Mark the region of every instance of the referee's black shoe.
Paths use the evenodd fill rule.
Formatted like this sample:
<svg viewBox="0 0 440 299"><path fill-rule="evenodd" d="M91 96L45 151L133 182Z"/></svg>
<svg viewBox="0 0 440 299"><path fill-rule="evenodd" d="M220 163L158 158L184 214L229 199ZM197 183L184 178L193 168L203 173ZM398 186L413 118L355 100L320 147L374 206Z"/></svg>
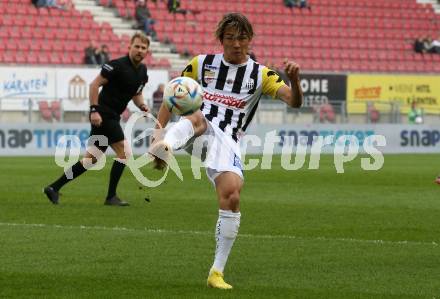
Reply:
<svg viewBox="0 0 440 299"><path fill-rule="evenodd" d="M49 200L54 204L58 204L59 200L59 192L54 190L53 187L49 186L48 186L44 188L43 191Z"/></svg>
<svg viewBox="0 0 440 299"><path fill-rule="evenodd" d="M114 196L105 200L104 205L117 206L127 206L131 205L129 203L124 201L117 197L117 195L114 195Z"/></svg>

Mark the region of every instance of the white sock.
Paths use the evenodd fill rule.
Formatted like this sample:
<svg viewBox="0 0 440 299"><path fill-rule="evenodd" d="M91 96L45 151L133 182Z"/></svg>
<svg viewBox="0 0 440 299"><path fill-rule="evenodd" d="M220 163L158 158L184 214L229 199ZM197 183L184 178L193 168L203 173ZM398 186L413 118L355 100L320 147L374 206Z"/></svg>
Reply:
<svg viewBox="0 0 440 299"><path fill-rule="evenodd" d="M216 240L216 244L215 259L212 268L223 273L224 269L226 263L231 249L237 236L240 223L241 212L235 212L223 210L219 210L219 217L216 226L215 236Z"/></svg>
<svg viewBox="0 0 440 299"><path fill-rule="evenodd" d="M173 125L165 134L164 140L173 150L177 150L186 144L194 135L194 129L191 121L185 118L181 118L178 122Z"/></svg>

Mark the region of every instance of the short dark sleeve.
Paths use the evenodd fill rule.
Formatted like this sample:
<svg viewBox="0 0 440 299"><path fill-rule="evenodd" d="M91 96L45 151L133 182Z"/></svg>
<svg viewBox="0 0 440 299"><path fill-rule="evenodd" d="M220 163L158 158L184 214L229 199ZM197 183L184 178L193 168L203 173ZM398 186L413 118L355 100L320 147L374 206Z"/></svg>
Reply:
<svg viewBox="0 0 440 299"><path fill-rule="evenodd" d="M113 79L116 75L118 70L118 63L114 60L104 64L101 69L101 75L105 78L109 80Z"/></svg>

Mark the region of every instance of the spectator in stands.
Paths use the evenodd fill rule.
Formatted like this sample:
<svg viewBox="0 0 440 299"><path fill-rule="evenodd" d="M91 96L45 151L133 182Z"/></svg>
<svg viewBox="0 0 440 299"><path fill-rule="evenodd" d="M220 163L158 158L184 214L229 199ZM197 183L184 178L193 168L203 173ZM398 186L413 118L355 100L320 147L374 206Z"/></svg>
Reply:
<svg viewBox="0 0 440 299"><path fill-rule="evenodd" d="M174 14L179 13L185 15L187 14L187 10L183 9L180 8L180 0L168 0L167 7L169 12Z"/></svg>
<svg viewBox="0 0 440 299"><path fill-rule="evenodd" d="M408 113L408 122L411 124L422 124L423 122L423 113L422 109L418 108L416 102L412 102L411 107L411 108Z"/></svg>
<svg viewBox="0 0 440 299"><path fill-rule="evenodd" d="M97 57L98 57L99 51L94 41L91 41L89 45L85 50L85 54L84 63L90 65L96 65L98 64Z"/></svg>
<svg viewBox="0 0 440 299"><path fill-rule="evenodd" d="M294 0L285 0L283 1L285 6L291 9L297 6L296 3L298 1Z"/></svg>
<svg viewBox="0 0 440 299"><path fill-rule="evenodd" d="M424 53L433 53L433 48L432 44L433 42L431 37L427 36L428 37L425 37L423 44L423 46L426 52Z"/></svg>
<svg viewBox="0 0 440 299"><path fill-rule="evenodd" d="M66 9L65 5L61 5L63 4L57 2L57 0L32 0L31 2L38 8L45 7L62 9Z"/></svg>
<svg viewBox="0 0 440 299"><path fill-rule="evenodd" d="M432 41L432 39L428 36L426 37L421 37L417 39L416 40L414 43L414 51L417 53L436 53L437 49L436 51L435 45L440 46L440 42L438 41Z"/></svg>
<svg viewBox="0 0 440 299"><path fill-rule="evenodd" d="M437 40L433 40L431 43L431 52L434 53L440 54L440 36Z"/></svg>
<svg viewBox="0 0 440 299"><path fill-rule="evenodd" d="M310 10L311 10L311 6L309 4L307 0L300 0L299 3L299 8L301 9L306 8Z"/></svg>
<svg viewBox="0 0 440 299"><path fill-rule="evenodd" d="M110 57L109 50L107 45L103 44L99 50L95 57L96 57L97 64L102 65L109 62L110 61Z"/></svg>
<svg viewBox="0 0 440 299"><path fill-rule="evenodd" d="M285 0L283 1L285 6L291 9L295 7L297 7L301 9L306 8L311 9L311 6L309 5L307 0Z"/></svg>
<svg viewBox="0 0 440 299"><path fill-rule="evenodd" d="M137 27L138 29L142 29L148 36L150 36L154 38L156 34L155 33L153 26L155 22L155 20L151 18L151 14L146 4L145 0L137 0L135 10L135 16L137 23Z"/></svg>
<svg viewBox="0 0 440 299"><path fill-rule="evenodd" d="M424 40L421 36L420 38L417 38L414 43L414 51L417 53L422 53L420 54L426 53L426 50L424 46Z"/></svg>

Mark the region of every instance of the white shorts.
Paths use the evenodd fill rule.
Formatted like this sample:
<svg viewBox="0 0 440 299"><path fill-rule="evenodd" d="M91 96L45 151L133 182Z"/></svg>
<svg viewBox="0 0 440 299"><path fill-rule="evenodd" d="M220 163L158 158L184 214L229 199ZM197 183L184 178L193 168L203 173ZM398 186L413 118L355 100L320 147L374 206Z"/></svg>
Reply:
<svg viewBox="0 0 440 299"><path fill-rule="evenodd" d="M206 169L206 173L211 182L215 185L215 179L223 172L232 172L238 175L242 179L244 179L243 175L241 157L240 145L234 141L231 137L227 135L219 128L206 120L208 126L204 134L194 139L190 140L189 144L184 148L187 152L197 157L200 157Z"/></svg>

